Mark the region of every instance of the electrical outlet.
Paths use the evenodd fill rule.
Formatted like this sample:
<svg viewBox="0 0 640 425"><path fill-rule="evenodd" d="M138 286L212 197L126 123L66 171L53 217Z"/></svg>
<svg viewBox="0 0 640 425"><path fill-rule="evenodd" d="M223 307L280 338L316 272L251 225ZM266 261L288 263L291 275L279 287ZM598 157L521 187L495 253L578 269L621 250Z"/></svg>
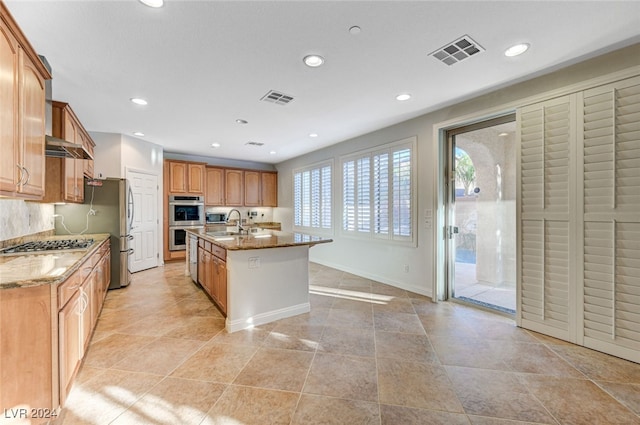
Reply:
<svg viewBox="0 0 640 425"><path fill-rule="evenodd" d="M250 269L253 268L259 268L260 266L260 257L250 257L248 260L248 266Z"/></svg>

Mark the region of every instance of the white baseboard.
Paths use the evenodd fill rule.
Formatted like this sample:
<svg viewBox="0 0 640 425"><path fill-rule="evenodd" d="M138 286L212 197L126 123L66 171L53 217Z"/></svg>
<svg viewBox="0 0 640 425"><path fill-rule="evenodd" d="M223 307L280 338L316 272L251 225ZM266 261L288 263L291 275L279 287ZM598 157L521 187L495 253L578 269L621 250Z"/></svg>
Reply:
<svg viewBox="0 0 640 425"><path fill-rule="evenodd" d="M309 260L312 262L346 272L369 279L374 281L392 286L432 298L432 291L428 291L423 288L418 287L401 282L395 281L382 276L370 273L357 269L346 267L340 264L336 264L329 262L313 260Z"/></svg>
<svg viewBox="0 0 640 425"><path fill-rule="evenodd" d="M226 331L230 333L249 328L261 325L300 314L308 313L310 310L310 302L304 303L280 309L262 313L256 315L248 318L239 319L231 321L227 318L226 323Z"/></svg>

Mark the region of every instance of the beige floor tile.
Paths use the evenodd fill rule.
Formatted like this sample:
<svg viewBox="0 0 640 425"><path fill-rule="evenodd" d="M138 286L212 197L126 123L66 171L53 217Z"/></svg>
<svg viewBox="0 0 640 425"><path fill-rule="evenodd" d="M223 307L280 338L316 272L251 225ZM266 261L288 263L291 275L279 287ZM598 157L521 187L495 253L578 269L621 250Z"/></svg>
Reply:
<svg viewBox="0 0 640 425"><path fill-rule="evenodd" d="M451 413L439 411L411 408L407 407L385 405L380 405L381 419L381 425L423 425L427 424L432 425L469 425L470 423L466 415L458 413Z"/></svg>
<svg viewBox="0 0 640 425"><path fill-rule="evenodd" d="M209 317L202 317L197 316L193 317L188 317L181 320L177 321L178 325L161 336L169 338L185 339L194 340L207 341L209 340L219 333L224 331L225 327L225 323L224 319Z"/></svg>
<svg viewBox="0 0 640 425"><path fill-rule="evenodd" d="M290 424L300 394L295 393L257 388L231 385L226 390L205 418L201 425L241 424L246 425L286 425Z"/></svg>
<svg viewBox="0 0 640 425"><path fill-rule="evenodd" d="M357 310L337 308L331 308L325 325L365 329L373 329L373 314L370 307L368 311L364 310Z"/></svg>
<svg viewBox="0 0 640 425"><path fill-rule="evenodd" d="M514 421L514 420L503 419L488 417L469 415L467 415L471 425L555 425L559 424L556 421L549 423Z"/></svg>
<svg viewBox="0 0 640 425"><path fill-rule="evenodd" d="M314 351L318 348L324 327L311 325L296 325L278 324L271 332L264 342L264 347L306 351Z"/></svg>
<svg viewBox="0 0 640 425"><path fill-rule="evenodd" d="M429 338L437 354L440 361L443 365L462 366L476 368L500 370L511 370L503 360L500 354L500 347L480 339L472 338L459 338L439 334L435 336L430 335Z"/></svg>
<svg viewBox="0 0 640 425"><path fill-rule="evenodd" d="M279 320L277 323L278 326L281 325L308 326L306 325L319 326L324 326L328 317L330 310L329 308L312 308L310 312L302 314Z"/></svg>
<svg viewBox="0 0 640 425"><path fill-rule="evenodd" d="M303 394L296 409L291 425L343 425L347 424L370 425L380 425L380 417L379 408L377 403L343 399L313 395Z"/></svg>
<svg viewBox="0 0 640 425"><path fill-rule="evenodd" d="M388 285L376 282L372 282L371 287L371 292L375 299L375 295L388 297L389 296L396 298L404 298L409 299L408 293L405 290Z"/></svg>
<svg viewBox="0 0 640 425"><path fill-rule="evenodd" d="M588 380L567 378L528 375L521 378L535 396L546 408L555 417L563 424L616 424L635 425L640 424L640 418L592 382ZM584 400L590 400L586 404Z"/></svg>
<svg viewBox="0 0 640 425"><path fill-rule="evenodd" d="M65 425L86 424L105 424L109 423L121 414L154 386L164 378L161 376L143 373L112 370L108 370L94 378L82 383L75 383L70 393L63 411Z"/></svg>
<svg viewBox="0 0 640 425"><path fill-rule="evenodd" d="M375 353L374 330L339 327L325 326L318 349L319 351L337 354L359 356L374 357Z"/></svg>
<svg viewBox="0 0 640 425"><path fill-rule="evenodd" d="M319 308L331 308L334 302L334 298L335 297L319 293L310 293L309 297L309 301L312 309Z"/></svg>
<svg viewBox="0 0 640 425"><path fill-rule="evenodd" d="M379 331L375 331L376 347L376 357L381 358L390 358L408 361L431 363L439 363L438 358L427 336L423 335L392 332Z"/></svg>
<svg viewBox="0 0 640 425"><path fill-rule="evenodd" d="M445 366L456 393L462 404L466 413L472 415L484 416L528 422L553 423L554 420L540 403L519 380L517 373L460 367Z"/></svg>
<svg viewBox="0 0 640 425"><path fill-rule="evenodd" d="M317 353L314 359L303 390L303 393L329 396L354 400L377 401L378 397L376 370L376 363L374 359L370 358Z"/></svg>
<svg viewBox="0 0 640 425"><path fill-rule="evenodd" d="M561 346L551 346L552 350L557 353L590 379L624 383L633 383L640 384L640 364L635 363L611 356L583 347L572 345L570 346L565 345Z"/></svg>
<svg viewBox="0 0 640 425"><path fill-rule="evenodd" d="M146 394L111 423L115 425L138 425L163 424L197 425L203 420L207 413L219 398L225 389L227 385L217 383L179 379L169 377L157 384Z"/></svg>
<svg viewBox="0 0 640 425"><path fill-rule="evenodd" d="M374 321L375 329L382 331L398 332L418 334L425 334L425 331L420 321L415 314L402 313L382 311L376 311L374 314Z"/></svg>
<svg viewBox="0 0 640 425"><path fill-rule="evenodd" d="M261 346L269 335L270 331L277 325L272 323L263 326L251 328L229 333L225 330L218 333L211 340L218 343L233 344L257 346Z"/></svg>
<svg viewBox="0 0 640 425"><path fill-rule="evenodd" d="M190 379L209 381L213 381L223 383L231 383L242 369L246 365L257 350L257 347L244 345L221 344L217 343L212 340L190 357L171 374L172 377Z"/></svg>
<svg viewBox="0 0 640 425"><path fill-rule="evenodd" d="M584 378L584 375L555 353L545 346L541 344L523 343L501 344L495 344L495 341L485 341L489 344L494 344L499 346L496 351L500 357L511 370L521 372L554 376L563 376L579 378Z"/></svg>
<svg viewBox="0 0 640 425"><path fill-rule="evenodd" d="M482 317L471 317L467 319L467 325L473 327L474 331L484 339L491 340L517 342L529 342L533 343L538 342L531 334L522 328L518 328L512 320L497 315L487 317L485 312Z"/></svg>
<svg viewBox="0 0 640 425"><path fill-rule="evenodd" d="M145 347L132 352L126 356L119 362L111 367L114 369L134 371L167 375L177 367L188 357L194 353L203 345L203 341L185 340L161 337L156 339Z"/></svg>
<svg viewBox="0 0 640 425"><path fill-rule="evenodd" d="M89 349L85 357L84 364L91 366L103 368L108 368L121 361L124 357L137 350L147 345L156 339L156 337L135 335L129 335L114 333L94 343L90 344Z"/></svg>
<svg viewBox="0 0 640 425"><path fill-rule="evenodd" d="M233 384L240 385L273 389L288 391L300 392L303 386L313 358L313 353L300 351L266 348L261 348L255 354L233 382Z"/></svg>
<svg viewBox="0 0 640 425"><path fill-rule="evenodd" d="M343 289L339 289L340 292L334 301L332 308L353 311L359 311L372 312L373 301L369 293L364 293Z"/></svg>
<svg viewBox="0 0 640 425"><path fill-rule="evenodd" d="M436 365L382 358L377 360L379 393L380 404L387 404L459 413L463 412L462 406L456 395L443 367Z"/></svg>
<svg viewBox="0 0 640 425"><path fill-rule="evenodd" d="M155 316L146 317L126 327L122 327L119 331L119 333L134 335L161 336L179 326L179 322L174 318L163 316L158 317L154 315Z"/></svg>
<svg viewBox="0 0 640 425"><path fill-rule="evenodd" d="M413 307L413 304L409 298L404 297L404 298L393 297L389 299L381 299L380 298L381 302L373 304L373 308L374 312L381 312L385 311L388 312L405 313L415 315L415 311Z"/></svg>
<svg viewBox="0 0 640 425"><path fill-rule="evenodd" d="M607 382L600 381L596 383L617 400L635 413L640 416L640 384L626 384Z"/></svg>

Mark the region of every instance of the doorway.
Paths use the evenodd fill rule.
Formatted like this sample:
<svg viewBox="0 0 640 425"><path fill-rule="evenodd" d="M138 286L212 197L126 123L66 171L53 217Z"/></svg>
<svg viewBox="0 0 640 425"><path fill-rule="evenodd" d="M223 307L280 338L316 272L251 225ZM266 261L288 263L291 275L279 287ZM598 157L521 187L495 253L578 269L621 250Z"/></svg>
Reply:
<svg viewBox="0 0 640 425"><path fill-rule="evenodd" d="M446 293L448 298L513 315L516 311L516 130L515 114L447 131L448 153L445 173L446 197L446 252L447 264Z"/></svg>
<svg viewBox="0 0 640 425"><path fill-rule="evenodd" d="M129 268L132 273L158 266L159 259L158 250L158 181L158 175L126 169L126 177L129 182L133 197L133 205L134 203L132 226L130 233L133 238L131 244L133 251L129 263Z"/></svg>

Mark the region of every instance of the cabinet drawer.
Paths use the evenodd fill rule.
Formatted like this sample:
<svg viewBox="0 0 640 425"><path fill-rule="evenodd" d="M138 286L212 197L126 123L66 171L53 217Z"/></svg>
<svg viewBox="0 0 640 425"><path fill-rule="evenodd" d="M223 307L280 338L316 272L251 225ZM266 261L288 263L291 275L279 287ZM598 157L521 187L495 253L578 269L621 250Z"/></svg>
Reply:
<svg viewBox="0 0 640 425"><path fill-rule="evenodd" d="M76 293L80 287L83 281L82 273L82 269L72 274L67 280L58 286L58 309L60 310L72 297Z"/></svg>
<svg viewBox="0 0 640 425"><path fill-rule="evenodd" d="M212 245L211 242L205 240L204 243L204 249L207 251L211 252L212 249L211 248Z"/></svg>
<svg viewBox="0 0 640 425"><path fill-rule="evenodd" d="M216 245L211 244L211 253L220 259L224 261L226 261L226 249L220 247Z"/></svg>
<svg viewBox="0 0 640 425"><path fill-rule="evenodd" d="M205 242L204 239L198 238L198 247L203 248L203 250L205 246Z"/></svg>

